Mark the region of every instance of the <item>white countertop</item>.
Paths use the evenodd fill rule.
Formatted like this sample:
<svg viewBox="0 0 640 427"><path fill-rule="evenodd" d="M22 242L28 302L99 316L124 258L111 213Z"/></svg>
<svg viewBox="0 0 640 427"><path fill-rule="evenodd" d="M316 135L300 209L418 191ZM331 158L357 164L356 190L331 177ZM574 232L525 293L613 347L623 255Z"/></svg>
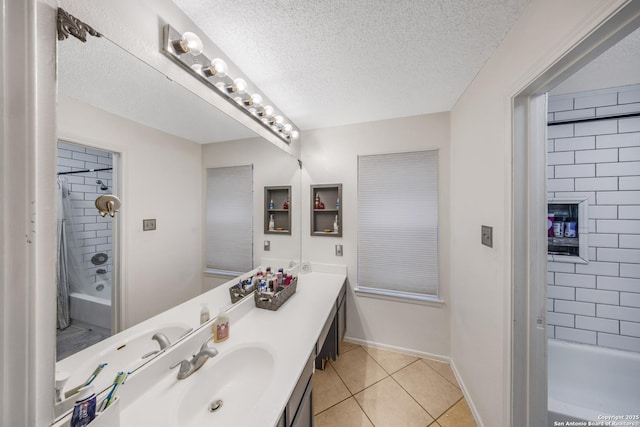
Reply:
<svg viewBox="0 0 640 427"><path fill-rule="evenodd" d="M225 342L213 344L219 351L218 357L248 344L266 349L273 355L273 370L269 384L257 402L246 401L246 406L239 416L239 427L260 427L276 425L306 364L324 325L334 306L340 290L346 279L346 274L313 273L299 275L296 293L277 311L259 309L254 306L253 298L245 299L230 311L230 338ZM162 411L145 410L148 408L157 408L162 395L154 392L154 385L158 384L157 389L182 387L186 388L195 377L215 373L215 363L211 362L177 385L176 371L169 371L169 365L188 357L199 349L210 333L209 328L196 332L163 355L155 359L133 375L120 390L121 406L120 427L144 425L163 426L175 426L174 422L165 412L171 412L172 407ZM214 375L210 380L215 383ZM210 363L211 369L206 368Z"/></svg>

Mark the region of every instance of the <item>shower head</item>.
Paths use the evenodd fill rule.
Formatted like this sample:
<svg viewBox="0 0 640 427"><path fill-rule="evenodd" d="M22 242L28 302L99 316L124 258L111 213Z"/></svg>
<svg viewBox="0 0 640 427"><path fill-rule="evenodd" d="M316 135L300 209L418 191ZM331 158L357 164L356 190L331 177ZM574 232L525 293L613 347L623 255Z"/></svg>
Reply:
<svg viewBox="0 0 640 427"><path fill-rule="evenodd" d="M105 184L104 184L102 180L98 179L97 181L96 179L96 184L99 184L100 186L100 190L108 190L109 187Z"/></svg>

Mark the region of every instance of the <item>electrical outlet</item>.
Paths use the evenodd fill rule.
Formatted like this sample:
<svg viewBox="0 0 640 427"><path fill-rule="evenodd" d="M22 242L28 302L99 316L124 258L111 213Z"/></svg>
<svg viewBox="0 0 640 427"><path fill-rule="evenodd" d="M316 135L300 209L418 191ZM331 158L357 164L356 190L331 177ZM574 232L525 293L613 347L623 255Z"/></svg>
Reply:
<svg viewBox="0 0 640 427"><path fill-rule="evenodd" d="M335 256L343 256L343 245L339 244L335 245Z"/></svg>
<svg viewBox="0 0 640 427"><path fill-rule="evenodd" d="M491 247L493 247L493 227L484 225L482 225L481 228L481 243L486 246Z"/></svg>
<svg viewBox="0 0 640 427"><path fill-rule="evenodd" d="M264 251L270 251L270 242L269 240L265 240L264 243L263 247Z"/></svg>
<svg viewBox="0 0 640 427"><path fill-rule="evenodd" d="M156 219L143 219L143 231L149 231L156 230Z"/></svg>

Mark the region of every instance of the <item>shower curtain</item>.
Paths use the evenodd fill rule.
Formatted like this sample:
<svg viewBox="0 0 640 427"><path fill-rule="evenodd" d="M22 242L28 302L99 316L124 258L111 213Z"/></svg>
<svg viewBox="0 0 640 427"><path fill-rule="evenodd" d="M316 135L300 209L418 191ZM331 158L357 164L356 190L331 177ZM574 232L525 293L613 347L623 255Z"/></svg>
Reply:
<svg viewBox="0 0 640 427"><path fill-rule="evenodd" d="M88 275L83 267L77 247L80 241L75 238L75 228L72 215L73 210L68 181L63 177L58 177L57 182L58 189L57 206L57 329L64 329L70 325L69 292L82 292L83 285L89 283Z"/></svg>

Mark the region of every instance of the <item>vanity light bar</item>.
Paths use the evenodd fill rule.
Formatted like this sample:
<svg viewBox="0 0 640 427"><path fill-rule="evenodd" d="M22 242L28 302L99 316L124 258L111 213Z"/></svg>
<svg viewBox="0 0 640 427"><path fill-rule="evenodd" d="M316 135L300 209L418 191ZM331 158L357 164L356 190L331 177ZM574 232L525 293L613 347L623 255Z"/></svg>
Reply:
<svg viewBox="0 0 640 427"><path fill-rule="evenodd" d="M242 78L229 76L228 64L222 59L218 58L210 59L203 52L203 43L197 35L190 32L180 33L168 24L163 29L163 53L202 81L210 88L237 107L247 115L287 143L298 139L300 134L290 121L280 113L277 113L273 106L264 104L263 96L255 92L249 92L249 84Z"/></svg>

